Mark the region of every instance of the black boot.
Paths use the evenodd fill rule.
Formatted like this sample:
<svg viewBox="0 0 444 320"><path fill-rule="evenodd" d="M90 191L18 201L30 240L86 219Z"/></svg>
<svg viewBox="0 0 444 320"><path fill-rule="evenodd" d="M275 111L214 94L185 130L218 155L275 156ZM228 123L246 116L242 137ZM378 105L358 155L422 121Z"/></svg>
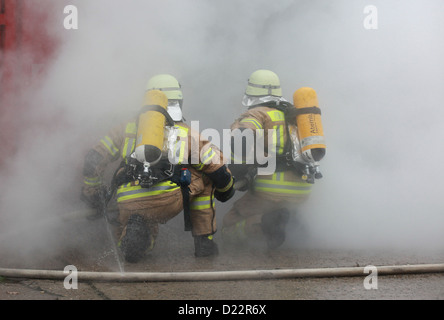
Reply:
<svg viewBox="0 0 444 320"><path fill-rule="evenodd" d="M125 236L123 238L120 245L121 249L126 261L132 263L136 263L143 257L145 252L148 248L150 244L151 240L150 236L149 231L144 218L140 215L134 214L136 215L131 215L127 223Z"/></svg>
<svg viewBox="0 0 444 320"><path fill-rule="evenodd" d="M289 212L286 208L281 208L271 212L264 214L262 218L261 225L262 230L266 237L267 243L269 249L274 249L282 245L286 238L285 231L286 226L289 220Z"/></svg>
<svg viewBox="0 0 444 320"><path fill-rule="evenodd" d="M195 256L198 257L214 256L219 254L217 253L219 253L217 244L214 241L212 236L196 236L195 238L194 236L195 252Z"/></svg>

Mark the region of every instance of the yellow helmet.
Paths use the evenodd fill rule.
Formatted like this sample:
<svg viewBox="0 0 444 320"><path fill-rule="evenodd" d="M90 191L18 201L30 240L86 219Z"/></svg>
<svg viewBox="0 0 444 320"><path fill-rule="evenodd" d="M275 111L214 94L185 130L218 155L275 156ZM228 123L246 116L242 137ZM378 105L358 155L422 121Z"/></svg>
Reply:
<svg viewBox="0 0 444 320"><path fill-rule="evenodd" d="M182 100L183 98L181 86L177 79L171 75L167 74L160 74L151 78L148 82L146 89L146 91L154 90L158 90L163 91L169 100Z"/></svg>
<svg viewBox="0 0 444 320"><path fill-rule="evenodd" d="M182 93L181 86L177 79L171 75L167 74L159 74L154 76L149 80L146 88L146 92L153 90L158 90L163 92L167 96L168 100L168 105L167 110L170 115L174 121L182 121L183 117L182 110L183 95Z"/></svg>
<svg viewBox="0 0 444 320"><path fill-rule="evenodd" d="M253 72L248 80L248 84L245 93L250 96L265 96L270 95L282 97L282 91L279 78L274 72L267 70L258 70Z"/></svg>

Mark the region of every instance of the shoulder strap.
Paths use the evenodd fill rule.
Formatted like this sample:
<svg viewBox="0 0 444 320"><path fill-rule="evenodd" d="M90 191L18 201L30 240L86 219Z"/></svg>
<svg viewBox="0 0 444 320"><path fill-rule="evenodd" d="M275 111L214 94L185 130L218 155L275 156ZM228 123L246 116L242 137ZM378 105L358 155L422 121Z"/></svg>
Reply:
<svg viewBox="0 0 444 320"><path fill-rule="evenodd" d="M166 110L162 107L158 105L146 105L142 107L139 114L143 113L147 111L156 111L161 113L164 115L169 126L174 126L174 121Z"/></svg>
<svg viewBox="0 0 444 320"><path fill-rule="evenodd" d="M321 109L315 106L311 107L299 108L295 108L289 109L288 116L293 118L299 115L306 114L321 114Z"/></svg>
<svg viewBox="0 0 444 320"><path fill-rule="evenodd" d="M284 147L284 152L282 157L286 155L289 151L291 149L290 146L291 142L290 141L290 135L288 125L288 119L290 119L290 114L292 114L293 110L297 110L290 102L286 101L270 101L262 103L255 105L254 105L248 108L249 110L254 108L261 107L267 107L276 109L283 112L285 117L285 128L287 136L287 140Z"/></svg>
<svg viewBox="0 0 444 320"><path fill-rule="evenodd" d="M287 114L287 112L293 108L293 106L290 102L286 101L270 101L266 102L258 104L251 106L247 109L253 109L259 107L267 107L276 109L281 111L285 113L283 114Z"/></svg>
<svg viewBox="0 0 444 320"><path fill-rule="evenodd" d="M259 107L265 107L274 108L281 111L286 115L288 115L292 117L303 114L310 114L308 113L317 114L321 114L321 109L315 106L311 107L299 108L295 108L290 102L286 101L274 102L276 101L268 101L270 102L266 102L249 107L249 109L251 109Z"/></svg>

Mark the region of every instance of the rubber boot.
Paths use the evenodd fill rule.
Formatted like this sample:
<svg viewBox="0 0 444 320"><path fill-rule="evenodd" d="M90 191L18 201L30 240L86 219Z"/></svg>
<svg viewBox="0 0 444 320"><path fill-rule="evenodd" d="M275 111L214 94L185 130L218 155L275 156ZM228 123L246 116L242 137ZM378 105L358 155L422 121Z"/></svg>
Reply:
<svg viewBox="0 0 444 320"><path fill-rule="evenodd" d="M271 212L264 214L262 218L261 225L262 230L266 238L268 247L270 249L274 249L282 245L285 240L286 236L285 231L286 226L289 220L289 212L286 208L281 208Z"/></svg>
<svg viewBox="0 0 444 320"><path fill-rule="evenodd" d="M196 257L200 257L213 256L218 255L219 252L217 244L213 241L213 236L196 236L195 238L194 236L195 251L195 255Z"/></svg>
<svg viewBox="0 0 444 320"><path fill-rule="evenodd" d="M144 218L140 215L134 214L136 215L131 215L127 223L125 236L123 238L120 245L121 249L126 261L131 263L135 263L139 261L144 255L150 244L151 240L150 236L149 231Z"/></svg>

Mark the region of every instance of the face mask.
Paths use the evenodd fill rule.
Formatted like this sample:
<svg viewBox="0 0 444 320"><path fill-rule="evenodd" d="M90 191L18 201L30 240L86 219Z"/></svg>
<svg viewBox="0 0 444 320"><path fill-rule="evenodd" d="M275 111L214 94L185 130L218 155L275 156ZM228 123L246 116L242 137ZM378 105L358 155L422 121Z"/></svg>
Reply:
<svg viewBox="0 0 444 320"><path fill-rule="evenodd" d="M250 107L254 105L260 104L265 102L276 101L286 101L283 97L271 96L250 96L245 94L242 100L242 105L246 107Z"/></svg>
<svg viewBox="0 0 444 320"><path fill-rule="evenodd" d="M182 121L183 117L181 105L181 101L179 100L169 100L168 102L167 111L170 115L173 120L176 121Z"/></svg>

